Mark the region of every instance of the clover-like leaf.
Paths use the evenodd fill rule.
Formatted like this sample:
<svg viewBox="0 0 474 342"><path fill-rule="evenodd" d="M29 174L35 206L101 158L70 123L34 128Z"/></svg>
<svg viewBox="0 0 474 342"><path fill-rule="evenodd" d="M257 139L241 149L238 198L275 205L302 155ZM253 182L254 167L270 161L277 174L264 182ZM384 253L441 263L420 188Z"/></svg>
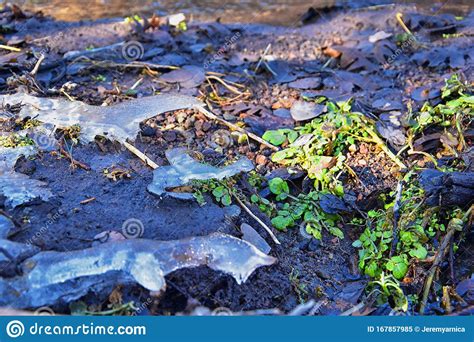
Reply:
<svg viewBox="0 0 474 342"><path fill-rule="evenodd" d="M265 140L276 146L278 146L282 144L286 141L286 136L279 130L269 130L264 133L262 137Z"/></svg>

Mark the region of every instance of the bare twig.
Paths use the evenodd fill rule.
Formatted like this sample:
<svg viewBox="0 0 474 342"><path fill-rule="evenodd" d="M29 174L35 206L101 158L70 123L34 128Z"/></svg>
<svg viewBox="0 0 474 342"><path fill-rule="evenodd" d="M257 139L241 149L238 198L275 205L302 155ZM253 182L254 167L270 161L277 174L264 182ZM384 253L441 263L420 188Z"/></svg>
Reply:
<svg viewBox="0 0 474 342"><path fill-rule="evenodd" d="M157 169L159 166L152 160L142 152L128 142L124 141L123 143L126 148L132 153L145 163L146 165L151 167L153 169Z"/></svg>
<svg viewBox="0 0 474 342"><path fill-rule="evenodd" d="M90 197L92 198L88 198L80 202L80 204L84 205L89 203L97 199L95 198L97 197Z"/></svg>
<svg viewBox="0 0 474 342"><path fill-rule="evenodd" d="M448 230L441 243L437 253L434 261L430 269L424 285L424 289L419 311L420 315L424 314L425 309L432 283L436 272L438 268L442 262L445 256L447 248L456 230L454 225L448 225Z"/></svg>
<svg viewBox="0 0 474 342"><path fill-rule="evenodd" d="M118 63L111 61L107 60L103 60L99 61L93 60L85 56L80 56L72 61L72 63L81 62L86 62L91 63L94 67L111 68L144 68L152 70L159 70L163 69L174 70L181 69L175 66L169 65L164 65L145 62L137 61L132 62L128 63Z"/></svg>
<svg viewBox="0 0 474 342"><path fill-rule="evenodd" d="M221 118L210 112L203 107L198 105L199 106L195 106L195 110L196 109L211 120L215 120L222 124L223 124L232 129L240 132L247 135L247 136L260 143L266 146L275 151L279 151L278 147L275 146L262 139L262 138L254 134L249 132L244 129Z"/></svg>
<svg viewBox="0 0 474 342"><path fill-rule="evenodd" d="M34 67L30 73L30 75L34 77L38 71L41 64L44 60L45 59L45 55L44 54L40 54L40 56L37 61Z"/></svg>
<svg viewBox="0 0 474 342"><path fill-rule="evenodd" d="M248 208L238 196L234 195L234 197L242 208L255 220L266 230L274 242L279 245L281 244L270 228Z"/></svg>
<svg viewBox="0 0 474 342"><path fill-rule="evenodd" d="M225 81L221 78L216 76L210 75L205 77L209 80L214 80L222 84L225 88L234 93L240 95L244 94L236 88L238 88L239 87L241 88L245 86L243 86L237 83L231 82L233 83L231 86L230 82L227 82Z"/></svg>
<svg viewBox="0 0 474 342"><path fill-rule="evenodd" d="M19 48L14 47L6 45L0 44L0 49L2 49L14 52L21 52L21 49Z"/></svg>
<svg viewBox="0 0 474 342"><path fill-rule="evenodd" d="M72 156L72 154L65 150L62 143L60 143L59 148L60 153L66 157L70 160L72 166L77 167L79 167L87 171L91 170L89 169L91 168L87 165L79 161L74 159Z"/></svg>
<svg viewBox="0 0 474 342"><path fill-rule="evenodd" d="M264 59L266 55L270 49L271 47L271 43L267 45L267 46L260 57L259 61L258 62L254 71L257 72L260 66L264 60Z"/></svg>
<svg viewBox="0 0 474 342"><path fill-rule="evenodd" d="M404 22L402 18L403 16L403 14L399 12L397 12L395 18L396 16L396 19L405 32L410 35L413 36L413 33L409 29Z"/></svg>

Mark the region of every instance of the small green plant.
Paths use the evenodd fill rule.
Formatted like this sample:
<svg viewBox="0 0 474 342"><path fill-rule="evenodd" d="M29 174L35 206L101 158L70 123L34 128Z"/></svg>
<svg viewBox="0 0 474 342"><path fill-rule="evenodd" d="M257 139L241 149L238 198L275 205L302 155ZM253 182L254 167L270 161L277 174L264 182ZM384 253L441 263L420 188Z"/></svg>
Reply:
<svg viewBox="0 0 474 342"><path fill-rule="evenodd" d="M369 289L372 289L371 293L375 293L377 296L377 303L382 304L389 302L394 309L398 310L407 311L408 307L408 300L400 286L399 282L391 275L386 275L383 271L378 278L378 280L372 281L368 286Z"/></svg>
<svg viewBox="0 0 474 342"><path fill-rule="evenodd" d="M201 206L205 204L203 193L211 193L217 202L225 206L228 206L232 204L232 196L236 195L235 184L235 180L231 178L221 180L204 180L194 181L192 184L193 190L193 194L196 199Z"/></svg>
<svg viewBox="0 0 474 342"><path fill-rule="evenodd" d="M441 90L441 95L442 103L433 107L427 102L424 104L419 113L416 114L411 122L412 134L420 133L430 126L438 125L442 127L456 127L461 135L462 133L461 125L466 127L471 124L474 113L474 95L467 94L470 90L467 85L461 82L457 74L453 74L445 83L445 85Z"/></svg>
<svg viewBox="0 0 474 342"><path fill-rule="evenodd" d="M253 187L257 189L260 189L265 181L265 177L264 177L260 174L254 170L251 170L247 175L247 180L249 184Z"/></svg>
<svg viewBox="0 0 474 342"><path fill-rule="evenodd" d="M27 119L23 124L23 129L29 129L40 126L41 124L42 123L38 120L34 119Z"/></svg>
<svg viewBox="0 0 474 342"><path fill-rule="evenodd" d="M339 177L344 168L345 156L348 146L353 145L357 139L372 142L376 135L373 129L373 125L360 113L351 112L350 100L346 102L333 103L326 100L327 113L314 119L309 123L291 130L267 131L262 138L278 146L288 141L288 147L273 154L272 161L286 166L298 166L307 171L310 178L314 180L315 189L321 191L328 191L341 197L344 192L343 187ZM315 101L320 103L325 101L320 98Z"/></svg>
<svg viewBox="0 0 474 342"><path fill-rule="evenodd" d="M176 27L178 31L182 31L183 32L187 31L187 25L186 20L185 22L184 20L180 22L177 27Z"/></svg>
<svg viewBox="0 0 474 342"><path fill-rule="evenodd" d="M0 136L0 147L4 147L13 148L24 146L34 145L34 141L31 139L27 137L21 136L17 134L9 134L11 135L4 136Z"/></svg>
<svg viewBox="0 0 474 342"><path fill-rule="evenodd" d="M81 130L81 126L77 124L71 126L63 128L60 130L63 138L71 141L75 145L79 143L79 141Z"/></svg>
<svg viewBox="0 0 474 342"><path fill-rule="evenodd" d="M299 277L299 271L294 268L292 268L289 277L291 284L298 297L299 303L303 303L307 301L309 295L309 291L307 289L307 284L301 281Z"/></svg>
<svg viewBox="0 0 474 342"><path fill-rule="evenodd" d="M257 206L258 206L259 210L265 214L267 215L265 216L271 217L273 216L276 209L275 205L270 201L266 199L255 194L253 194L250 198L251 203L252 203Z"/></svg>
<svg viewBox="0 0 474 342"><path fill-rule="evenodd" d="M411 172L404 178L405 188L401 194L398 227L397 242L394 255L390 257L389 255L393 238L393 209L395 202L392 192L392 200L382 209L369 211L365 229L358 240L354 241L353 246L359 249L359 268L372 278L379 278L383 272L393 275L397 279L402 279L408 271L411 259L415 258L421 260L426 258L431 247L432 239L438 234L442 233L446 230L445 225L451 218L460 216L461 210L456 208L448 212L441 212L436 209L428 209L423 206L423 191ZM352 220L353 225L363 225L364 221L358 218Z"/></svg>
<svg viewBox="0 0 474 342"><path fill-rule="evenodd" d="M93 81L98 82L105 82L107 79L104 75L100 74L96 75L93 75L92 77Z"/></svg>
<svg viewBox="0 0 474 342"><path fill-rule="evenodd" d="M320 207L318 202L323 194L317 191L313 191L307 194L302 193L297 196L290 195L288 183L279 177L272 179L269 183L270 190L275 196L276 201L284 203L271 220L274 227L279 230L285 230L294 226L299 222L305 225L306 232L318 239L322 239L322 231L326 230L333 235L342 239L344 235L340 228L336 225L341 221L340 215L329 214L325 213Z"/></svg>
<svg viewBox="0 0 474 342"><path fill-rule="evenodd" d="M135 21L139 22L139 21L143 20L140 15L134 14L136 15L129 16L124 19L124 22L127 23L134 23Z"/></svg>

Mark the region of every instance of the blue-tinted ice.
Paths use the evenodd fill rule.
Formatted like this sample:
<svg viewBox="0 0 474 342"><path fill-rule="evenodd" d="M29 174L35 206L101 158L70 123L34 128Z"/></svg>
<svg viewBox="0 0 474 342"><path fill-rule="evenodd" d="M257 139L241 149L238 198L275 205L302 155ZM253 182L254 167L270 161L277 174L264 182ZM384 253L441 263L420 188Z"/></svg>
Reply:
<svg viewBox="0 0 474 342"><path fill-rule="evenodd" d="M9 306L17 308L32 308L41 306L68 303L85 295L90 291L97 292L112 288L118 284L137 283L151 291L159 291L165 288L165 276L175 270L206 265L212 269L232 275L239 285L246 280L259 267L273 264L276 259L263 253L251 244L226 234L216 233L208 236L165 242L139 239L112 242L83 250L67 252L41 252L26 260L22 264L23 275L9 279L0 279L0 306Z"/></svg>
<svg viewBox="0 0 474 342"><path fill-rule="evenodd" d="M173 197L183 199L190 199L194 196L189 193L168 192L167 189L185 185L194 180L222 179L233 176L241 172L246 172L251 171L254 167L251 161L247 157L242 158L230 165L219 168L210 165L199 163L190 156L185 148L177 148L166 151L166 156L171 166L164 166L159 168L154 171L153 179L152 183L147 187L150 192L159 196L166 194Z"/></svg>
<svg viewBox="0 0 474 342"><path fill-rule="evenodd" d="M191 96L175 94L163 94L135 99L110 106L93 106L80 101L69 101L65 99L55 99L35 97L24 93L17 93L10 95L0 95L0 103L13 104L20 103L24 104L20 112L21 117L32 116L45 123L50 123L62 127L81 125L81 139L86 142L93 141L95 136L105 134L119 141L123 141L128 138L135 138L139 130L139 122L165 112L202 106L202 102Z"/></svg>
<svg viewBox="0 0 474 342"><path fill-rule="evenodd" d="M33 146L21 146L23 147L11 148L0 147L0 194L6 197L5 205L13 208L24 203L26 203L36 198L40 198L45 201L54 195L46 187L46 183L33 179L24 174L18 173L14 171L14 166L18 158L22 155L26 157L36 154L36 148Z"/></svg>

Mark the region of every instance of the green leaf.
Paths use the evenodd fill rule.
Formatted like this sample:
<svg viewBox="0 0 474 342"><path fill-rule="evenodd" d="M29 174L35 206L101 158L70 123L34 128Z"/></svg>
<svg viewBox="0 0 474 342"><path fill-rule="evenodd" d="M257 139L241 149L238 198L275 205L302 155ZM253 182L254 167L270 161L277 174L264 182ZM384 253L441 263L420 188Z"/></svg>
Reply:
<svg viewBox="0 0 474 342"><path fill-rule="evenodd" d="M316 239L321 240L322 238L321 231L320 227L319 227L314 224L307 224L306 229L307 232L313 235Z"/></svg>
<svg viewBox="0 0 474 342"><path fill-rule="evenodd" d="M289 143L293 143L298 137L298 133L295 131L291 130L287 135Z"/></svg>
<svg viewBox="0 0 474 342"><path fill-rule="evenodd" d="M427 255L427 251L422 245L418 245L417 248L418 249L412 250L408 253L413 257L420 259L425 259Z"/></svg>
<svg viewBox="0 0 474 342"><path fill-rule="evenodd" d="M378 215L377 211L373 210L369 210L367 214L369 218L373 218L377 216L378 216Z"/></svg>
<svg viewBox="0 0 474 342"><path fill-rule="evenodd" d="M358 248L362 247L362 242L359 240L355 240L352 244L353 247Z"/></svg>
<svg viewBox="0 0 474 342"><path fill-rule="evenodd" d="M378 266L376 262L372 261L367 265L367 266L365 269L365 273L371 277L376 277L378 272L380 271Z"/></svg>
<svg viewBox="0 0 474 342"><path fill-rule="evenodd" d="M341 239L344 239L344 235L342 231L338 228L336 227L330 227L329 230L331 234Z"/></svg>
<svg viewBox="0 0 474 342"><path fill-rule="evenodd" d="M334 189L334 191L336 195L341 197L344 196L344 189L342 185L341 184L337 184Z"/></svg>
<svg viewBox="0 0 474 342"><path fill-rule="evenodd" d="M286 148L285 150L279 151L273 154L272 159L273 162L279 162L287 158L288 154L288 150Z"/></svg>
<svg viewBox="0 0 474 342"><path fill-rule="evenodd" d="M231 197L229 194L226 194L222 197L221 201L224 206L228 206L231 205L232 202Z"/></svg>
<svg viewBox="0 0 474 342"><path fill-rule="evenodd" d="M395 278L399 279L403 278L408 270L408 264L406 260L401 256L394 256L387 262L386 266L387 270L391 271L393 274Z"/></svg>
<svg viewBox="0 0 474 342"><path fill-rule="evenodd" d="M224 194L225 193L225 189L224 186L219 186L215 188L212 192L212 193L217 199L221 198Z"/></svg>
<svg viewBox="0 0 474 342"><path fill-rule="evenodd" d="M269 182L269 188L272 193L276 195L284 194L288 194L289 192L289 188L287 182L281 178L277 177L272 179Z"/></svg>
<svg viewBox="0 0 474 342"><path fill-rule="evenodd" d="M288 227L292 226L294 222L292 218L289 216L277 216L271 220L272 225L277 229L280 230L284 230Z"/></svg>
<svg viewBox="0 0 474 342"><path fill-rule="evenodd" d="M262 137L265 140L276 146L278 146L282 144L286 141L286 137L285 136L281 131L277 130L269 130L264 133Z"/></svg>

